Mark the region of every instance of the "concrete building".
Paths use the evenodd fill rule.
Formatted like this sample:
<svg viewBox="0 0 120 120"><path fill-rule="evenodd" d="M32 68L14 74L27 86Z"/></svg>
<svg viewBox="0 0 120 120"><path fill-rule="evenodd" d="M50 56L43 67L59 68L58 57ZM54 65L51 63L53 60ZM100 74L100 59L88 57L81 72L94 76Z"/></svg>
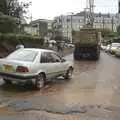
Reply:
<svg viewBox="0 0 120 120"><path fill-rule="evenodd" d="M77 31L81 29L79 28L82 28L85 23L85 14L84 12L80 12L80 13L69 15L64 15L56 17L55 18L54 20L57 22L57 26L61 26L59 28L59 30L62 34L63 37L67 37L72 43L72 32L73 30ZM99 14L95 14L94 23L94 27L97 28L101 28L105 29L105 28L110 30L112 31L116 31L116 22L117 18L116 15L112 14L105 14L97 13Z"/></svg>
<svg viewBox="0 0 120 120"><path fill-rule="evenodd" d="M37 35L41 37L42 38L46 37L49 29L52 29L52 22L50 20L42 19L37 19L39 20L32 21L30 24L30 26L36 30Z"/></svg>
<svg viewBox="0 0 120 120"><path fill-rule="evenodd" d="M117 29L117 15L113 14L104 14L98 13L100 14L95 14L94 27L96 28L100 28L104 29L104 28L108 29L112 31L116 31Z"/></svg>
<svg viewBox="0 0 120 120"><path fill-rule="evenodd" d="M30 24L30 26L36 29L37 33L37 35L41 37L41 38L45 38L43 37L46 36L48 28L47 23L47 21L43 19L37 19L39 20L32 21Z"/></svg>
<svg viewBox="0 0 120 120"><path fill-rule="evenodd" d="M31 27L30 25L26 25L25 27L24 25L24 31L27 33L32 35L33 36L38 36L37 30L36 27Z"/></svg>

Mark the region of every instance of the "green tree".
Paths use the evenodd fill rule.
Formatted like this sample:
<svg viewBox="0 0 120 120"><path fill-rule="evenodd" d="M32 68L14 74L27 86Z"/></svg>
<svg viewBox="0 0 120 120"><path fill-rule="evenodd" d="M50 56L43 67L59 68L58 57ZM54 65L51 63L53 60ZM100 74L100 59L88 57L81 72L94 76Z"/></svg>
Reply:
<svg viewBox="0 0 120 120"><path fill-rule="evenodd" d="M5 13L3 14L18 18L20 24L21 20L21 19L26 18L27 18L26 14L28 11L28 9L31 4L31 2L19 2L19 0L0 0L0 12Z"/></svg>
<svg viewBox="0 0 120 120"><path fill-rule="evenodd" d="M7 14L7 4L6 0L0 0L0 12L5 13L3 14Z"/></svg>
<svg viewBox="0 0 120 120"><path fill-rule="evenodd" d="M16 25L17 21L15 18L14 18L10 16L5 15L1 13L0 14L0 33L13 33L17 27L17 23Z"/></svg>
<svg viewBox="0 0 120 120"><path fill-rule="evenodd" d="M55 39L55 41L62 41L63 39L63 37L61 36L57 36L53 39Z"/></svg>

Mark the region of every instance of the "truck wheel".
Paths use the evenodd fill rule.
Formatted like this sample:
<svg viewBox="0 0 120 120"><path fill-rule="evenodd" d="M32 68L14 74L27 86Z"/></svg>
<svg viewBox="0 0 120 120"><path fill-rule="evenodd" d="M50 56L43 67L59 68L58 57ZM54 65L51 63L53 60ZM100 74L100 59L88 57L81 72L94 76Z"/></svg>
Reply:
<svg viewBox="0 0 120 120"><path fill-rule="evenodd" d="M79 54L74 53L74 58L75 60L79 60Z"/></svg>
<svg viewBox="0 0 120 120"><path fill-rule="evenodd" d="M5 79L3 79L6 85L7 84L11 84L13 83L9 80Z"/></svg>
<svg viewBox="0 0 120 120"><path fill-rule="evenodd" d="M99 60L100 55L96 55L94 58L94 60Z"/></svg>
<svg viewBox="0 0 120 120"><path fill-rule="evenodd" d="M44 74L42 73L41 73L37 76L35 86L37 89L40 89L44 87L46 78Z"/></svg>
<svg viewBox="0 0 120 120"><path fill-rule="evenodd" d="M77 57L75 53L74 56L73 56L76 61L77 59Z"/></svg>

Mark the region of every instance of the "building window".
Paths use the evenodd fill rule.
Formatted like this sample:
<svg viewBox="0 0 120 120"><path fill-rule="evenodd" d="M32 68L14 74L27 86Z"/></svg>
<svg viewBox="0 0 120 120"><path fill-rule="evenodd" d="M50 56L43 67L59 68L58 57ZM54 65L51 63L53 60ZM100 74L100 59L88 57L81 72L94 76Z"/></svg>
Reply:
<svg viewBox="0 0 120 120"><path fill-rule="evenodd" d="M97 20L93 21L96 23L97 23Z"/></svg>
<svg viewBox="0 0 120 120"><path fill-rule="evenodd" d="M84 20L80 20L81 24L83 21Z"/></svg>
<svg viewBox="0 0 120 120"><path fill-rule="evenodd" d="M68 19L65 21L70 22L70 19Z"/></svg>

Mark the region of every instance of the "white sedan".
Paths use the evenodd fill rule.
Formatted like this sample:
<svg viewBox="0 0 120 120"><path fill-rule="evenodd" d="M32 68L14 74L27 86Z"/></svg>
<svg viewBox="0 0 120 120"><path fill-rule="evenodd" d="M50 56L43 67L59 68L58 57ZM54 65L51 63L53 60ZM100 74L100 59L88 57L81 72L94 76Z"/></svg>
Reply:
<svg viewBox="0 0 120 120"><path fill-rule="evenodd" d="M35 87L39 89L43 87L47 81L57 77L62 76L66 78L64 79L71 79L73 70L73 63L68 61L67 61L61 57L55 52L50 50L39 49L27 48L22 48L24 49L20 49L14 52L7 57L2 59L0 59L0 75L6 83L19 83L32 82L35 86Z"/></svg>

